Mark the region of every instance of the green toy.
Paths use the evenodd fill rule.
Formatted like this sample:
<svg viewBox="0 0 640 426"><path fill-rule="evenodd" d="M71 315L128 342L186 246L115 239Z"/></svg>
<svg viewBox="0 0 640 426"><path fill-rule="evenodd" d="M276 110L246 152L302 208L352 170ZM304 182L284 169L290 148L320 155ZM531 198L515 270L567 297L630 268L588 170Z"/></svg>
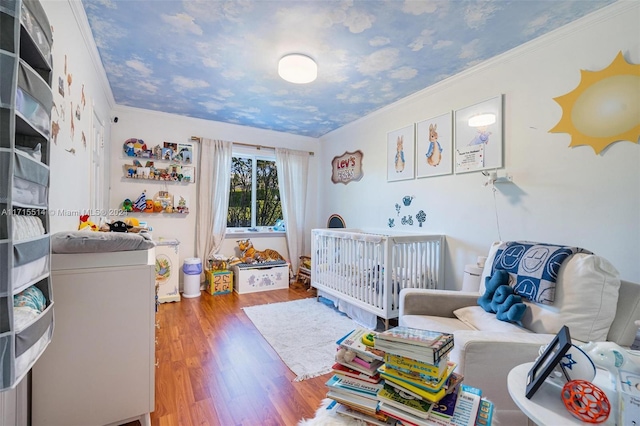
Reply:
<svg viewBox="0 0 640 426"><path fill-rule="evenodd" d="M130 212L133 211L133 204L131 200L130 199L126 199L123 201L122 210L126 212Z"/></svg>

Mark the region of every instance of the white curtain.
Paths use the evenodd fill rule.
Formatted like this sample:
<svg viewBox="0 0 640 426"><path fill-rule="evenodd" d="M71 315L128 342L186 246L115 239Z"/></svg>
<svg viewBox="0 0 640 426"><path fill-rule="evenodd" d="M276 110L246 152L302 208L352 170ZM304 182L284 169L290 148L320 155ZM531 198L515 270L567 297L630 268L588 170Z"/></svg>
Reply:
<svg viewBox="0 0 640 426"><path fill-rule="evenodd" d="M291 265L295 272L299 262L299 256L304 254L304 247L306 231L306 201L308 174L309 153L307 152L276 148L276 164L281 202L286 230L286 236Z"/></svg>
<svg viewBox="0 0 640 426"><path fill-rule="evenodd" d="M197 253L203 264L203 271L208 265L207 260L211 258L219 249L225 237L228 209L232 156L232 142L206 139L203 138L201 142L198 172L196 245ZM204 273L201 277L201 282L204 281Z"/></svg>

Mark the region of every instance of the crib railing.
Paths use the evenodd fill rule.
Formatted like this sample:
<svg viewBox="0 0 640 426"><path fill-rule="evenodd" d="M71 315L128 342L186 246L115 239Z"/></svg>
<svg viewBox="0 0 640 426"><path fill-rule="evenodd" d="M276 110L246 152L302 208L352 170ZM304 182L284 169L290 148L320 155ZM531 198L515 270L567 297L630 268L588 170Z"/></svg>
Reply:
<svg viewBox="0 0 640 426"><path fill-rule="evenodd" d="M443 256L444 235L416 235L400 234L386 235L369 231L349 229L313 229L312 234L312 255L311 286L372 313L386 320L398 317L399 293L402 288L442 288L444 281Z"/></svg>

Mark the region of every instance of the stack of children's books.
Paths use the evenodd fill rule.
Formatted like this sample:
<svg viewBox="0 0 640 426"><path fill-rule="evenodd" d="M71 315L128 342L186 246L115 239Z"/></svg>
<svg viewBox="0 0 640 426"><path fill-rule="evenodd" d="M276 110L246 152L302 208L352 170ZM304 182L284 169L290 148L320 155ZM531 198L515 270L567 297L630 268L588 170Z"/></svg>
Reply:
<svg viewBox="0 0 640 426"><path fill-rule="evenodd" d="M333 367L333 377L326 382L328 389L327 397L334 400L328 409L344 416L360 419L372 425L459 426L486 426L491 424L493 405L481 396L481 390L461 384L463 377L455 372L456 364L449 360L449 353L453 348L453 334L398 327L387 331L378 333L361 328L355 329L337 341L336 363Z"/></svg>
<svg viewBox="0 0 640 426"><path fill-rule="evenodd" d="M379 401L378 412L396 419L404 425L429 426L470 426L491 424L492 404L482 399L481 390L462 384L463 376L454 372L457 365L449 360L449 354L454 346L453 335L449 333L416 329L401 326L376 334L374 348L385 351L384 364L378 370L384 384L377 396Z"/></svg>
<svg viewBox="0 0 640 426"><path fill-rule="evenodd" d="M384 359L384 352L377 350L373 347L373 337L374 333L363 328L357 328L337 341L336 362L333 366L333 376L326 383L328 390L327 397L332 399L338 404L332 404L329 409L334 409L338 413L346 416L360 419L377 425L395 424L395 421L387 423L388 417L378 412L378 406L377 393L383 388L383 383L377 369L383 365Z"/></svg>

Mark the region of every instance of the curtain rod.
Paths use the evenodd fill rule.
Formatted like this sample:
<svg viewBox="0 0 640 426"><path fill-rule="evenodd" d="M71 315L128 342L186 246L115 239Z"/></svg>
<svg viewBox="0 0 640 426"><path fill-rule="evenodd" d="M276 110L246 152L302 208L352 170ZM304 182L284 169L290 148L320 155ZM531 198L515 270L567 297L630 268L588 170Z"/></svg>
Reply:
<svg viewBox="0 0 640 426"><path fill-rule="evenodd" d="M276 148L275 147L260 145L246 143L236 142L231 142L235 145L239 145L241 146L252 147L258 149L258 150L263 149L275 150ZM191 136L191 141L200 142L201 142L202 138L200 137L195 136ZM310 151L308 152L310 156L314 156L314 152Z"/></svg>

